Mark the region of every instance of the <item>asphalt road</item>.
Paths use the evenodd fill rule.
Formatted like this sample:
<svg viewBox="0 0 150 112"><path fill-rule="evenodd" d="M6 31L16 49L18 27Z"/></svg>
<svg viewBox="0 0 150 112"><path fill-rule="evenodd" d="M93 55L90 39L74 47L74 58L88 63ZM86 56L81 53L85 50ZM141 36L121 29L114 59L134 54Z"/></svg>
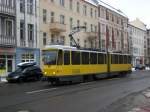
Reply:
<svg viewBox="0 0 150 112"><path fill-rule="evenodd" d="M50 85L46 82L31 82L19 84L10 84L6 83L0 84L0 112L106 112L111 111L111 106L109 106L113 104L117 105L117 103L115 103L121 99L122 99L131 94L139 92L146 89L146 88L150 87L150 71L136 71L131 74L131 76L122 78L115 78L96 81L71 85L61 86L52 86ZM112 112L117 112L116 110L112 110Z"/></svg>

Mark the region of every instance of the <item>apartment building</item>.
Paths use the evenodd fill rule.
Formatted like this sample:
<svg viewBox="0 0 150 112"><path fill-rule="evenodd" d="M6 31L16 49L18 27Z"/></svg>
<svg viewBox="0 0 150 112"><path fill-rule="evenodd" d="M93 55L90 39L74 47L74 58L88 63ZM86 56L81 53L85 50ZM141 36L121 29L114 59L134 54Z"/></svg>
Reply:
<svg viewBox="0 0 150 112"><path fill-rule="evenodd" d="M17 38L16 59L16 65L21 62L25 62L36 61L39 65L40 63L40 57L39 40L39 0L16 0L15 5L16 3L16 34ZM45 0L41 0L43 1Z"/></svg>
<svg viewBox="0 0 150 112"><path fill-rule="evenodd" d="M82 47L87 48L97 48L99 47L98 28L98 11L97 4L92 0L88 1L90 0L40 0L40 48L42 48L46 45L58 44L65 45L70 45L74 44L68 35L72 32L74 27L83 26L87 27L86 28L86 29L81 30L81 32L74 34L74 38L78 44Z"/></svg>
<svg viewBox="0 0 150 112"><path fill-rule="evenodd" d="M148 29L147 32L147 56L146 65L150 66L150 29Z"/></svg>
<svg viewBox="0 0 150 112"><path fill-rule="evenodd" d="M116 9L108 4L105 3L101 1L97 0L98 6L98 14L99 22L98 20L99 31L100 45L101 50L105 51L107 50L111 52L116 52L129 53L129 47L128 43L129 39L128 34L128 17L120 10Z"/></svg>
<svg viewBox="0 0 150 112"><path fill-rule="evenodd" d="M135 66L139 64L145 65L145 52L146 52L145 50L146 46L144 45L146 45L145 41L146 37L146 25L138 19L135 20L130 22L129 25L129 36L132 42L131 41L132 45L130 45L132 50L132 62L133 66Z"/></svg>
<svg viewBox="0 0 150 112"><path fill-rule="evenodd" d="M0 75L4 75L8 72L12 72L15 68L14 67L15 59L15 55L16 39L16 29L15 31L16 24L15 26L16 19L16 15L15 10L16 12L15 4L15 0L0 0Z"/></svg>

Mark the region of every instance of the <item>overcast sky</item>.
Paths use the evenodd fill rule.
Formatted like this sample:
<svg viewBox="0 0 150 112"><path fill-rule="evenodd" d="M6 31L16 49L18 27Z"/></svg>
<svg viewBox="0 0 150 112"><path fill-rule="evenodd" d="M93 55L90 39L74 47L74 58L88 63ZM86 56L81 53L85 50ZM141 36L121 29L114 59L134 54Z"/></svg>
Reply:
<svg viewBox="0 0 150 112"><path fill-rule="evenodd" d="M130 21L135 19L138 18L143 22L150 28L150 0L101 0L109 4L118 9L122 10L122 12L124 12L128 17Z"/></svg>

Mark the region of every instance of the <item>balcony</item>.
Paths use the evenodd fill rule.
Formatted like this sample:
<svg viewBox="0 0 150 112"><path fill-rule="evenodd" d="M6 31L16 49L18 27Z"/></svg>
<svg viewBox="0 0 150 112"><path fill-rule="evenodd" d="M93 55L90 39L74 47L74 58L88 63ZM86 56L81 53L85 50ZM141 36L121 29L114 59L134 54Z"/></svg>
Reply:
<svg viewBox="0 0 150 112"><path fill-rule="evenodd" d="M12 36L0 35L0 46L16 46L16 38Z"/></svg>
<svg viewBox="0 0 150 112"><path fill-rule="evenodd" d="M88 38L91 40L95 39L97 36L97 32L85 32Z"/></svg>
<svg viewBox="0 0 150 112"><path fill-rule="evenodd" d="M50 23L50 30L53 32L65 32L66 30L66 25L64 24L62 24L58 22L53 22L55 23Z"/></svg>
<svg viewBox="0 0 150 112"><path fill-rule="evenodd" d="M12 16L15 16L15 8L13 7L8 6L0 4L0 14L4 14Z"/></svg>

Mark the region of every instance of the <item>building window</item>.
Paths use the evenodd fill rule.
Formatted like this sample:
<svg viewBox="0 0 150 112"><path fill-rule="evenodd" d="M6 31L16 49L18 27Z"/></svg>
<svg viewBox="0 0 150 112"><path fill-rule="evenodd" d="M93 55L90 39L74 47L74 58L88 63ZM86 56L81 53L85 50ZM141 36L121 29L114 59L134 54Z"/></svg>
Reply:
<svg viewBox="0 0 150 112"><path fill-rule="evenodd" d="M112 22L114 22L114 15L112 15Z"/></svg>
<svg viewBox="0 0 150 112"><path fill-rule="evenodd" d="M73 18L70 18L70 29L74 28L73 27Z"/></svg>
<svg viewBox="0 0 150 112"><path fill-rule="evenodd" d="M77 26L80 26L80 20L77 20Z"/></svg>
<svg viewBox="0 0 150 112"><path fill-rule="evenodd" d="M91 14L90 12L91 15L91 19L93 16L93 9L91 7Z"/></svg>
<svg viewBox="0 0 150 112"><path fill-rule="evenodd" d="M84 22L85 29L85 33L87 30L87 22Z"/></svg>
<svg viewBox="0 0 150 112"><path fill-rule="evenodd" d="M97 32L97 26L93 27L95 28L95 32Z"/></svg>
<svg viewBox="0 0 150 112"><path fill-rule="evenodd" d="M65 44L65 36L60 36L60 44L63 45Z"/></svg>
<svg viewBox="0 0 150 112"><path fill-rule="evenodd" d="M60 22L61 24L65 24L65 16L64 15L60 15Z"/></svg>
<svg viewBox="0 0 150 112"><path fill-rule="evenodd" d="M33 0L27 0L27 11L29 14L33 14Z"/></svg>
<svg viewBox="0 0 150 112"><path fill-rule="evenodd" d="M53 38L55 38L54 34L51 34L51 43L52 43L56 42L54 41L55 39Z"/></svg>
<svg viewBox="0 0 150 112"><path fill-rule="evenodd" d="M109 13L107 9L106 12L106 19L109 20Z"/></svg>
<svg viewBox="0 0 150 112"><path fill-rule="evenodd" d="M6 29L5 29L7 37L8 36L13 36L13 21L11 20L6 20L5 27L6 25Z"/></svg>
<svg viewBox="0 0 150 112"><path fill-rule="evenodd" d="M54 21L54 12L51 12L51 23L55 22Z"/></svg>
<svg viewBox="0 0 150 112"><path fill-rule="evenodd" d="M29 41L33 41L34 39L34 28L33 24L28 24L28 39Z"/></svg>
<svg viewBox="0 0 150 112"><path fill-rule="evenodd" d="M46 41L47 33L45 31L43 34L43 45L46 45Z"/></svg>
<svg viewBox="0 0 150 112"><path fill-rule="evenodd" d="M60 5L64 7L65 5L65 1L64 0L60 0Z"/></svg>
<svg viewBox="0 0 150 112"><path fill-rule="evenodd" d="M97 11L95 9L95 18L97 18Z"/></svg>
<svg viewBox="0 0 150 112"><path fill-rule="evenodd" d="M80 5L78 1L77 4L77 12L80 13Z"/></svg>
<svg viewBox="0 0 150 112"><path fill-rule="evenodd" d="M91 24L91 32L93 32L93 24Z"/></svg>
<svg viewBox="0 0 150 112"><path fill-rule="evenodd" d="M20 38L21 40L25 40L25 33L24 35L25 31L25 25L23 21L21 21L20 24Z"/></svg>
<svg viewBox="0 0 150 112"><path fill-rule="evenodd" d="M83 5L83 13L86 17L87 13L87 6L85 5Z"/></svg>
<svg viewBox="0 0 150 112"><path fill-rule="evenodd" d="M117 16L117 24L119 24L119 18Z"/></svg>
<svg viewBox="0 0 150 112"><path fill-rule="evenodd" d="M47 10L45 9L43 9L43 22L46 23L47 19Z"/></svg>
<svg viewBox="0 0 150 112"><path fill-rule="evenodd" d="M73 10L73 0L70 0L69 5L70 10Z"/></svg>
<svg viewBox="0 0 150 112"><path fill-rule="evenodd" d="M14 0L1 0L0 3L9 7L13 7L14 6L13 1ZM4 2L3 3L3 1L4 1Z"/></svg>
<svg viewBox="0 0 150 112"><path fill-rule="evenodd" d="M20 0L20 12L24 12L25 11L24 4L25 6L24 0Z"/></svg>

